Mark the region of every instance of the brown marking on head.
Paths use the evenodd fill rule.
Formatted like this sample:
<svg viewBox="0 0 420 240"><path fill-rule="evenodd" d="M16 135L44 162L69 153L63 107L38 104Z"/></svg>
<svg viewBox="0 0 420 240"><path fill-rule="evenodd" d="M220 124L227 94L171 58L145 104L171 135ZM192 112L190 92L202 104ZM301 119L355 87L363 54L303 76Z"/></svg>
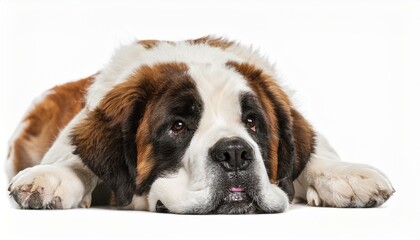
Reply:
<svg viewBox="0 0 420 240"><path fill-rule="evenodd" d="M237 65L237 71L241 73L245 76L251 88L256 94L262 105L264 111L265 111L268 122L269 131L268 140L270 144L269 151L269 159L270 167L266 170L268 170L269 177L271 182L274 183L278 180L278 170L277 172L278 166L278 154L277 150L279 142L278 135L274 133L276 133L278 128L278 124L276 116L274 110L274 104L267 96L264 92L261 85L256 81L252 81L253 77L249 74L253 74L251 68L247 68L247 66L241 66ZM230 65L235 63L229 63Z"/></svg>
<svg viewBox="0 0 420 240"><path fill-rule="evenodd" d="M191 40L187 40L187 42L194 45L201 44L206 44L212 47L221 48L221 49L225 49L233 45L234 43L233 41L229 41L223 38L215 38L211 36L207 36Z"/></svg>
<svg viewBox="0 0 420 240"><path fill-rule="evenodd" d="M140 194L150 186L143 186L150 177L155 164L152 145L150 127L155 119L150 119L159 112L153 104L159 100L170 83L185 78L188 69L186 65L181 63L164 63L151 66L142 66L123 82L117 85L107 93L95 109L87 113L87 117L81 121L73 130L72 137L72 142L76 147L75 153L81 157L84 163L116 193L116 203L120 206L127 205L131 200L134 193Z"/></svg>
<svg viewBox="0 0 420 240"><path fill-rule="evenodd" d="M178 81L187 73L188 69L187 65L182 63L166 63L154 65L153 67L143 67L129 78L134 79L140 79L142 78L152 82L150 88L152 92L148 93L153 97L149 97L147 101L148 102L142 115L142 119L139 123L138 130L136 134L136 143L138 149L144 149L137 155L137 174L136 183L139 184L145 180L149 176L154 164L152 157L152 146L149 141L148 137L150 136L150 129L153 124L152 118L158 114L159 114L159 110L157 106L155 106L157 98L155 93L160 92L164 87L168 86L168 81Z"/></svg>
<svg viewBox="0 0 420 240"><path fill-rule="evenodd" d="M279 181L279 185L289 194L289 199L292 199L294 194L293 181L302 170L308 160L310 155L313 150L313 130L303 117L293 108L287 95L280 87L273 78L251 64L243 63L239 63L231 61L226 64L234 68L245 77L249 85L258 96L267 115L271 135L270 137L271 141L269 159L270 165L269 174L271 182L275 182Z"/></svg>
<svg viewBox="0 0 420 240"><path fill-rule="evenodd" d="M68 123L85 105L85 97L87 89L93 81L93 76L78 81L72 82L57 86L47 91L42 99L34 104L32 108L23 119L21 124L27 124L26 126L11 144L10 154L13 160L14 169L16 173L26 168L39 164L45 154L51 146L60 132Z"/></svg>
<svg viewBox="0 0 420 240"><path fill-rule="evenodd" d="M270 153L269 156L270 167L269 171L270 175L270 181L274 183L274 182L278 181L278 152L279 140L277 132L278 132L278 121L276 116L274 102L268 97L266 93L267 89L265 88L270 88L272 84L271 80L268 76L264 75L261 69L258 69L252 65L248 64L240 64L236 62L228 62L228 66L234 67L236 70L244 76L251 88L257 95L261 102L266 113L269 124ZM279 93L278 99L282 101L288 102L287 96L283 93Z"/></svg>
<svg viewBox="0 0 420 240"><path fill-rule="evenodd" d="M136 136L137 149L145 149L137 154L137 172L136 183L138 187L136 191L142 192L147 191L155 177L157 177L156 173L151 172L157 168L162 169L165 164L157 164L155 158L156 152L152 145L155 143L156 131L160 122L161 122L168 118L170 106L175 106L174 100L178 97L191 94L190 89L195 88L193 81L188 74L188 68L186 64L180 63L166 63L153 66L153 73L150 73L150 79L154 79L156 82L155 92L149 100L142 117Z"/></svg>

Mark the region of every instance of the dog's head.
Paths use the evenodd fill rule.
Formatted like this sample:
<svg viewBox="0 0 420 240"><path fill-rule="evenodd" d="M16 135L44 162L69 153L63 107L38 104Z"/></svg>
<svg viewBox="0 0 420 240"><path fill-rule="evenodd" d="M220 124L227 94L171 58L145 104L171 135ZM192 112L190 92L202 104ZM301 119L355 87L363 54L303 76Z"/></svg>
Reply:
<svg viewBox="0 0 420 240"><path fill-rule="evenodd" d="M75 146L75 151L94 173L115 192L117 206L129 205L134 195L147 195L149 210L168 211L176 213L230 213L283 212L294 195L293 180L296 174L296 158L310 155L310 149L296 148L296 139L305 136L304 145L313 132L309 126L292 107L288 97L275 80L271 69L261 57L237 44L219 39L203 38L192 41L173 42L143 41L123 48L118 51L109 65L99 74L89 90L85 115L73 130L72 141Z"/></svg>

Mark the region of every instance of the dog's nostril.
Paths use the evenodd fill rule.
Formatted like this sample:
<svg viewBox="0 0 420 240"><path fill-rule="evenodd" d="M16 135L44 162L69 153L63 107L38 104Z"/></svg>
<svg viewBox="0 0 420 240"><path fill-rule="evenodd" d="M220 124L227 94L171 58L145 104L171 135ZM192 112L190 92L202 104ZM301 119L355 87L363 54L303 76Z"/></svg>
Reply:
<svg viewBox="0 0 420 240"><path fill-rule="evenodd" d="M229 153L227 152L226 152L222 155L224 155L224 159L222 160L226 161L230 161L231 157Z"/></svg>
<svg viewBox="0 0 420 240"><path fill-rule="evenodd" d="M247 160L251 160L252 158L248 152L247 151L243 151L241 155L241 158Z"/></svg>

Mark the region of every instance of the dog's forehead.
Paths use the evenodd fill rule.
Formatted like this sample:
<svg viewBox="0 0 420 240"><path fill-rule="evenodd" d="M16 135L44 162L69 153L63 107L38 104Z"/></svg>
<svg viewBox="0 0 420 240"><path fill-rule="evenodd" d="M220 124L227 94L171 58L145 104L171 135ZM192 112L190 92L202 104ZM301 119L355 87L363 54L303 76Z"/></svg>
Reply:
<svg viewBox="0 0 420 240"><path fill-rule="evenodd" d="M195 83L198 92L203 103L203 111L199 126L196 133L197 136L205 136L207 143L215 143L219 138L237 136L244 133L244 129L241 117L241 95L245 93L252 92L244 77L233 69L229 67L224 63L213 64L209 63L201 64L191 64L189 67L189 74Z"/></svg>
<svg viewBox="0 0 420 240"><path fill-rule="evenodd" d="M108 65L95 77L95 81L88 92L87 105L88 109L94 109L100 101L114 86L127 80L135 72L143 66L151 66L164 63L182 63L187 65L191 74L199 89L201 95L209 97L213 95L220 98L222 96L228 98L228 91L221 95L219 91L224 87L230 91L231 97L236 96L241 90L250 91L245 82L240 74L235 72L234 68L230 68L225 64L231 61L240 62L249 62L270 72L270 66L258 53L242 46L235 44L226 48L221 48L206 44L192 44L186 41L176 42L158 42L150 42L146 46L137 43L124 46L117 50Z"/></svg>
<svg viewBox="0 0 420 240"><path fill-rule="evenodd" d="M196 85L196 88L203 101L204 107L203 121L221 121L229 123L240 121L241 108L240 107L240 94L247 92L251 92L251 90L243 76L238 73L233 69L228 67L225 63L221 62L219 63L197 63L189 64L189 74Z"/></svg>

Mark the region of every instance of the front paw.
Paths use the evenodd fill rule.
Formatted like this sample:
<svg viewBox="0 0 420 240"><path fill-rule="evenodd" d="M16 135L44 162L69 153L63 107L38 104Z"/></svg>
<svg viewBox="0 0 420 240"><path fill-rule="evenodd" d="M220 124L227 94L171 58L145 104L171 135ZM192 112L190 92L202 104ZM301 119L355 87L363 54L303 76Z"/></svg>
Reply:
<svg viewBox="0 0 420 240"><path fill-rule="evenodd" d="M83 194L83 186L81 182L69 168L65 167L49 165L39 165L34 167L26 169L17 174L12 180L8 190L9 190L10 194L19 206L24 209L65 209L75 207L77 207L82 200Z"/></svg>
<svg viewBox="0 0 420 240"><path fill-rule="evenodd" d="M309 205L314 206L345 207L378 207L388 200L395 191L390 182L384 174L377 170L371 167L366 165L345 163L341 162L325 171L314 175L313 178L313 184L308 187L307 195L306 197Z"/></svg>

